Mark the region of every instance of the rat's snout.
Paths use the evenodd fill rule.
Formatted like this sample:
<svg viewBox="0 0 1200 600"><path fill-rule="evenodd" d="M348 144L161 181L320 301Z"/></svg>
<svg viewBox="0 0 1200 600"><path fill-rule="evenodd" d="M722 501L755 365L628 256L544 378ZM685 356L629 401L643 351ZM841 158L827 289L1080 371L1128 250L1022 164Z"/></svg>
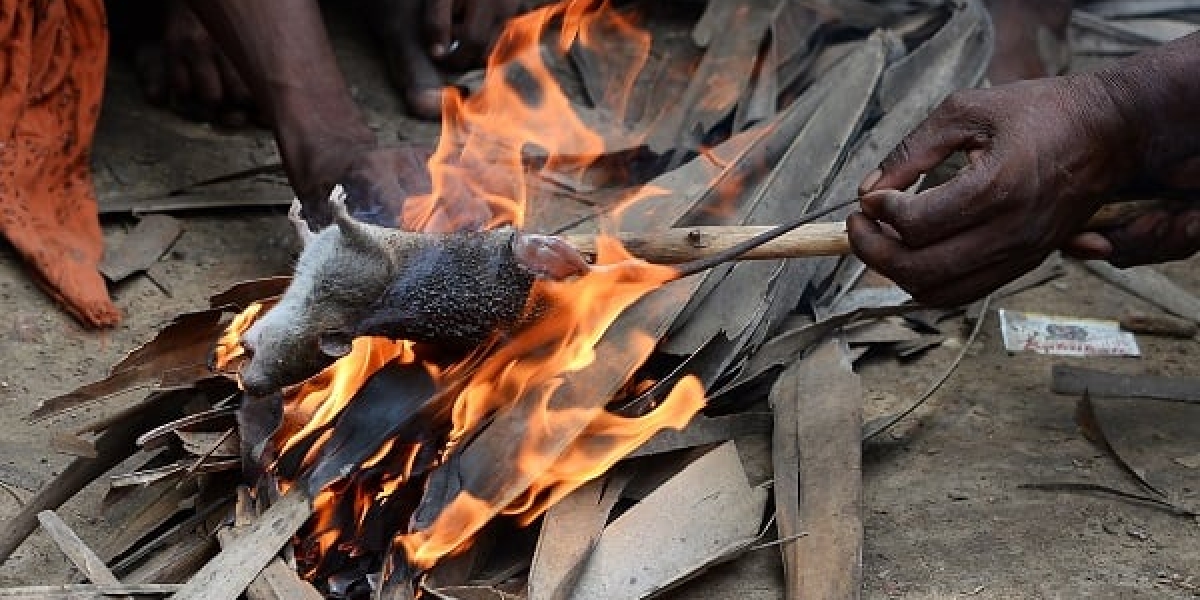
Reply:
<svg viewBox="0 0 1200 600"><path fill-rule="evenodd" d="M253 328L252 328L242 335L239 343L246 359L252 359L257 349L258 337Z"/></svg>
<svg viewBox="0 0 1200 600"><path fill-rule="evenodd" d="M261 367L255 359L255 355L259 345L259 337L256 328L252 328L241 336L240 343L244 358L239 370L239 380L244 390L252 396L259 396L270 391L268 381Z"/></svg>
<svg viewBox="0 0 1200 600"><path fill-rule="evenodd" d="M259 373L243 369L239 377L243 390L252 397L260 397L268 395L273 391L272 387L266 377Z"/></svg>

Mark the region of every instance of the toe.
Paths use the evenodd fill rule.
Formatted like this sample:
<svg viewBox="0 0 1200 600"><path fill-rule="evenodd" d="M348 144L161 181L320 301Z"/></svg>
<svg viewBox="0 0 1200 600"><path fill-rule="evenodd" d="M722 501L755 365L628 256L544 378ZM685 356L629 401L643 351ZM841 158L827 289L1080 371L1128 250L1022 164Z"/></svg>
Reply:
<svg viewBox="0 0 1200 600"><path fill-rule="evenodd" d="M443 92L442 88L411 88L406 91L405 98L410 114L415 117L428 120L438 120L441 115Z"/></svg>

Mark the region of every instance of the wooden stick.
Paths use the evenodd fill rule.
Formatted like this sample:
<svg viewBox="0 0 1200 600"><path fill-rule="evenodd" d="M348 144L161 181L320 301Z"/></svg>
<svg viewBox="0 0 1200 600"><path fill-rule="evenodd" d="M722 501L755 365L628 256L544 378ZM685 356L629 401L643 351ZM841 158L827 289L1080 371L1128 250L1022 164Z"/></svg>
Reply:
<svg viewBox="0 0 1200 600"><path fill-rule="evenodd" d="M54 541L67 557L84 575L88 580L95 584L116 586L122 584L108 568L100 557L52 510L46 510L38 513L37 517L48 536Z"/></svg>
<svg viewBox="0 0 1200 600"><path fill-rule="evenodd" d="M772 228L768 226L710 226L681 228L647 232L623 232L612 235L633 255L652 263L665 264L678 264L720 253ZM843 222L804 225L742 255L740 260L755 260L843 255L851 252ZM596 244L597 236L592 234L563 235L563 239L587 257L594 258L597 251Z"/></svg>
<svg viewBox="0 0 1200 600"><path fill-rule="evenodd" d="M278 558L274 558L247 588L245 593L247 600L324 600L319 591L308 582L300 578L298 573Z"/></svg>
<svg viewBox="0 0 1200 600"><path fill-rule="evenodd" d="M769 397L775 414L772 449L775 476L776 522L781 539L797 538L781 546L785 576L785 599L825 598L858 599L862 576L862 554L863 542L861 445L863 387L844 353L843 342L837 337L829 337L810 353L787 368L772 387Z"/></svg>
<svg viewBox="0 0 1200 600"><path fill-rule="evenodd" d="M1154 375L1129 375L1061 364L1052 368L1052 390L1058 394L1080 395L1088 393L1099 396L1149 398L1159 400L1200 404L1200 378L1158 376Z"/></svg>
<svg viewBox="0 0 1200 600"><path fill-rule="evenodd" d="M755 236L771 230L773 226L698 226L645 232L623 232L612 234L633 255L648 262L662 264L678 264L718 254ZM846 255L851 252L844 221L803 225L742 255L738 260L758 260ZM1141 215L1165 205L1157 201L1134 201L1105 205L1088 222L1085 229L1092 230L1126 223ZM597 234L570 234L561 237L587 257L594 259L597 251Z"/></svg>
<svg viewBox="0 0 1200 600"><path fill-rule="evenodd" d="M1120 269L1104 261L1093 260L1084 262L1085 267L1095 275L1135 296L1139 297L1169 313L1196 322L1200 322L1200 299L1149 265L1137 266L1126 269Z"/></svg>
<svg viewBox="0 0 1200 600"><path fill-rule="evenodd" d="M274 559L282 547L292 538L313 512L311 500L301 486L296 486L283 496L242 533L202 568L172 597L176 600L236 600L251 583Z"/></svg>
<svg viewBox="0 0 1200 600"><path fill-rule="evenodd" d="M147 559L124 576L127 583L180 582L186 580L201 568L218 551L216 540L211 536L187 535L175 543L161 548L150 555Z"/></svg>
<svg viewBox="0 0 1200 600"><path fill-rule="evenodd" d="M63 584L61 585L52 585L0 588L0 598L12 598L46 600L60 599L65 600L111 600L115 596L129 595L144 596L165 596L178 590L181 586L176 584L130 584L108 585L74 584Z"/></svg>
<svg viewBox="0 0 1200 600"><path fill-rule="evenodd" d="M308 582L301 579L298 573L276 556L270 562L249 585L245 591L246 600L322 600L320 593ZM257 518L253 508L254 501L246 487L238 486L234 512L234 524L232 528L224 528L218 531L217 536L223 548L235 544L237 539Z"/></svg>
<svg viewBox="0 0 1200 600"><path fill-rule="evenodd" d="M1125 330L1137 333L1187 339L1195 336L1198 331L1197 323L1190 320L1165 314L1150 314L1133 311L1127 311L1119 317L1120 326Z"/></svg>
<svg viewBox="0 0 1200 600"><path fill-rule="evenodd" d="M45 510L56 509L90 483L136 451L135 440L139 433L160 423L166 413L176 408L161 406L129 417L111 426L95 442L96 458L76 458L53 480L40 490L18 514L4 522L4 527L0 535L0 562L6 561L12 553L38 526L37 514Z"/></svg>

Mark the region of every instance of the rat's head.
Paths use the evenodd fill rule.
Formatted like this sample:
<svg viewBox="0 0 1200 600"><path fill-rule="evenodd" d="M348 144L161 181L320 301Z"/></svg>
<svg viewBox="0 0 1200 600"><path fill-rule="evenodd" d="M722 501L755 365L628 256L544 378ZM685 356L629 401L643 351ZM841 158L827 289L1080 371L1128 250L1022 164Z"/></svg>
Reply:
<svg viewBox="0 0 1200 600"><path fill-rule="evenodd" d="M346 214L343 198L339 188L331 197L336 217L335 225L324 229L310 240L299 258L291 284L277 303L242 335L242 344L246 357L241 366L240 375L243 388L252 396L263 396L313 376L349 352L356 324L391 281L396 265L401 264L407 251L420 241L420 234L382 228L357 222Z"/></svg>
<svg viewBox="0 0 1200 600"><path fill-rule="evenodd" d="M332 352L337 333L316 331L303 311L285 305L281 302L255 323L243 334L241 342L245 355L239 374L240 381L244 390L252 396L265 396L287 386L301 382L319 372L337 360L338 352ZM349 347L349 341L345 339L345 346Z"/></svg>

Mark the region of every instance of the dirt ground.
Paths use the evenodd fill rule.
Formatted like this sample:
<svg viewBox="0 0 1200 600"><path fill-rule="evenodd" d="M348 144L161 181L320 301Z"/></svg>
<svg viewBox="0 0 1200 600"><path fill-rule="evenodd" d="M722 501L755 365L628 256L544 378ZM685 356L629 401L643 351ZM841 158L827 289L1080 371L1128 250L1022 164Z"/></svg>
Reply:
<svg viewBox="0 0 1200 600"><path fill-rule="evenodd" d="M1020 484L1038 481L1086 481L1135 491L1126 474L1103 452L1084 438L1074 420L1075 399L1050 393L1050 367L1059 361L1124 372L1198 376L1196 340L1139 339L1143 357L1070 360L1004 352L994 311L957 372L929 404L864 453L866 545L863 558L865 598L1183 598L1200 596L1200 522L1105 497L1019 489ZM180 312L205 307L208 296L240 280L288 272L296 244L282 208L179 212L187 231L148 276L136 276L111 290L126 319L116 330L85 332L46 298L24 273L12 247L0 246L0 352L6 359L0 370L0 485L0 517L7 516L65 465L69 458L48 449L49 436L70 423L27 425L23 419L43 400L104 376L108 368ZM999 302L1000 307L1085 317L1114 317L1127 308L1153 309L1070 263L1064 278ZM868 391L868 416L903 406L921 393L957 353L967 331L951 326L952 342L904 365L888 357L859 363ZM712 571L675 593L678 598L780 598L782 576L777 552L766 548ZM195 140L227 139L271 152L263 133L224 134L181 121L141 104L131 76L117 65L105 114L138 114ZM75 575L58 550L37 534L0 568L0 585L30 585L73 581ZM437 128L394 119L396 104L385 85L359 89L359 97L382 126L416 138L432 136ZM107 531L98 506L100 490L92 489L60 512L85 540L102 540ZM135 152L147 140L137 130L105 127L101 147ZM1162 267L1178 283L1200 295L1200 262L1194 260ZM118 243L134 221L128 216L105 217L107 241ZM751 439L741 447L747 462L762 464L768 445ZM1200 476L1181 492L1183 500L1200 506ZM187 155L167 149L158 162L186 161ZM112 180L101 178L107 198L121 193ZM357 75L379 78L377 65L366 64Z"/></svg>

